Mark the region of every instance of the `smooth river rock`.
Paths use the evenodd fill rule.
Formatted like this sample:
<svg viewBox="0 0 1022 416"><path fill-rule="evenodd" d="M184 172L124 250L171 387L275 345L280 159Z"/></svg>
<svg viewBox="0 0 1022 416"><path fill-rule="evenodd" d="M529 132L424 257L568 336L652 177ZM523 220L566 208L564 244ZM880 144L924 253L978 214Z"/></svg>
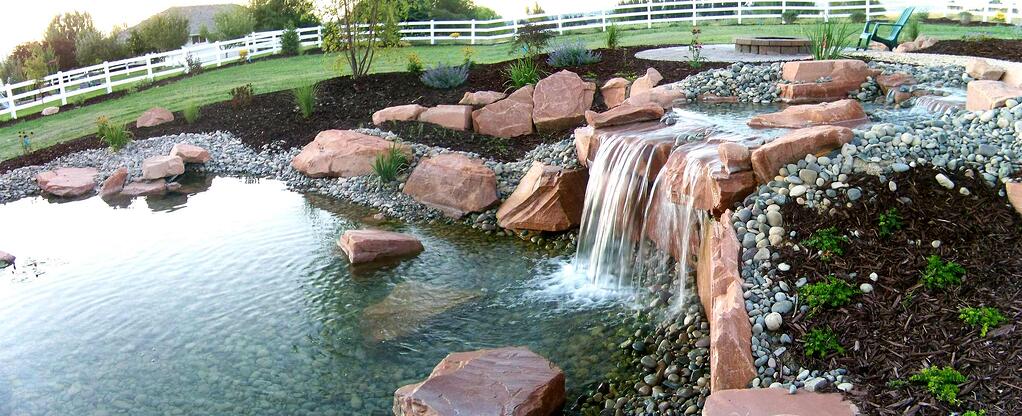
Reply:
<svg viewBox="0 0 1022 416"><path fill-rule="evenodd" d="M340 248L348 257L351 264L369 262L381 259L406 256L423 252L423 246L419 240L413 236L401 233L378 230L349 230L344 232L337 243Z"/></svg>

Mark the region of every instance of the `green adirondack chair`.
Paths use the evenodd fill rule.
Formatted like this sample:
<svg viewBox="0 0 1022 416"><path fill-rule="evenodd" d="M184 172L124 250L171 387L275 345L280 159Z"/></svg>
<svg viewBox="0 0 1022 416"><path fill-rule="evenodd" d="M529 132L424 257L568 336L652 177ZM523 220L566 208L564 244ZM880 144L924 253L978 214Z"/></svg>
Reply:
<svg viewBox="0 0 1022 416"><path fill-rule="evenodd" d="M901 32L908 22L909 19L914 11L915 7L908 7L903 11L898 20L894 23L888 23L880 21L867 21L857 43L856 50L860 49L864 50L868 49L871 41L876 41L886 46L888 50L892 50L898 46L898 39ZM880 35L877 30L881 27L891 27L891 33L887 36Z"/></svg>

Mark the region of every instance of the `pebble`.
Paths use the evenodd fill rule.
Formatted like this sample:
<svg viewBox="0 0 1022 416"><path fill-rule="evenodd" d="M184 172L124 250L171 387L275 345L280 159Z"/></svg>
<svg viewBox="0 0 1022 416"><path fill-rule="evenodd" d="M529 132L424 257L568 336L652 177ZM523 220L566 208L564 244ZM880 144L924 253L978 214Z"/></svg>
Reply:
<svg viewBox="0 0 1022 416"><path fill-rule="evenodd" d="M764 317L764 321L766 325L768 330L775 331L779 329L783 323L783 319L781 314L776 312L771 312Z"/></svg>
<svg viewBox="0 0 1022 416"><path fill-rule="evenodd" d="M860 285L860 289L862 292L867 294L872 292L874 289L872 285L868 283L863 283Z"/></svg>
<svg viewBox="0 0 1022 416"><path fill-rule="evenodd" d="M955 185L946 175L940 173L935 176L936 181L943 187L949 189L954 189Z"/></svg>

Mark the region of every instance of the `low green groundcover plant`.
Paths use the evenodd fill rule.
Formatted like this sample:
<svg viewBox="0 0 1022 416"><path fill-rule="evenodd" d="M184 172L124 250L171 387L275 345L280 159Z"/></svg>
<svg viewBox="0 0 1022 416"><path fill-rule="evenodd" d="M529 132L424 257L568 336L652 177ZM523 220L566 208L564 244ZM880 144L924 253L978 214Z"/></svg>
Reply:
<svg viewBox="0 0 1022 416"><path fill-rule="evenodd" d="M965 323L973 327L980 327L980 336L984 337L987 335L989 328L997 326L1006 321L1006 318L1002 315L998 309L989 307L967 307L959 310L960 314L959 317Z"/></svg>
<svg viewBox="0 0 1022 416"><path fill-rule="evenodd" d="M959 385L966 382L966 377L952 367L948 366L942 368L936 367L929 367L922 370L917 374L911 376L910 381L917 383L925 383L929 392L939 400L952 404L957 404L959 401L957 397L959 390Z"/></svg>
<svg viewBox="0 0 1022 416"><path fill-rule="evenodd" d="M547 63L551 66L556 68L575 67L592 64L600 61L602 57L600 53L589 50L581 40L576 42L566 43L556 46L548 55Z"/></svg>
<svg viewBox="0 0 1022 416"><path fill-rule="evenodd" d="M535 84L541 79L542 75L535 62L529 57L517 59L509 64L504 71L505 75L508 79L507 86L513 89L518 89L531 84Z"/></svg>
<svg viewBox="0 0 1022 416"><path fill-rule="evenodd" d="M407 157L396 145L392 145L387 151L377 156L374 160L372 167L374 172L380 179L384 183L388 183L396 180L398 174L408 163Z"/></svg>
<svg viewBox="0 0 1022 416"><path fill-rule="evenodd" d="M969 410L962 414L962 416L986 416L986 410L978 410L980 411L973 410Z"/></svg>
<svg viewBox="0 0 1022 416"><path fill-rule="evenodd" d="M957 286L961 284L966 271L962 266L952 261L945 262L938 255L932 255L928 257L926 270L923 273L921 280L923 285L928 289L935 289L940 290L945 289L951 286Z"/></svg>
<svg viewBox="0 0 1022 416"><path fill-rule="evenodd" d="M449 89L457 87L465 83L469 74L469 69L468 65L453 65L439 64L424 71L419 79L426 85L432 88L441 89Z"/></svg>
<svg viewBox="0 0 1022 416"><path fill-rule="evenodd" d="M97 136L114 151L118 151L127 145L132 139L132 135L124 125L111 122L106 116L97 119Z"/></svg>
<svg viewBox="0 0 1022 416"><path fill-rule="evenodd" d="M815 231L811 237L803 242L806 246L817 249L821 254L821 260L828 261L835 256L839 256L844 254L844 249L842 245L849 242L848 237L840 235L836 227L830 227Z"/></svg>
<svg viewBox="0 0 1022 416"><path fill-rule="evenodd" d="M813 328L804 336L804 352L807 357L817 356L821 359L833 353L844 354L845 350L839 343L835 334L830 328Z"/></svg>
<svg viewBox="0 0 1022 416"><path fill-rule="evenodd" d="M803 300L813 313L824 307L833 308L838 308L848 303L852 297L860 293L860 291L844 280L831 275L824 281L806 285L799 290L799 294Z"/></svg>
<svg viewBox="0 0 1022 416"><path fill-rule="evenodd" d="M903 226L901 216L896 208L892 208L879 215L878 226L878 233L880 237L890 237L895 231L900 230Z"/></svg>

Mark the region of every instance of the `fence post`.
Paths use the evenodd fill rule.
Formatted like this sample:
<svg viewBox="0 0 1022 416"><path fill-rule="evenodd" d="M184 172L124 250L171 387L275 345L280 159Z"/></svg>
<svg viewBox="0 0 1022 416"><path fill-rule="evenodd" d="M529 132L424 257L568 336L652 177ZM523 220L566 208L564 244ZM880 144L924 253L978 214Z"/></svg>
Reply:
<svg viewBox="0 0 1022 416"><path fill-rule="evenodd" d="M784 20L784 14L786 11L786 0L782 0L781 5L781 20L782 24L786 24L786 22Z"/></svg>
<svg viewBox="0 0 1022 416"><path fill-rule="evenodd" d="M59 91L61 99L61 105L67 105L66 88L64 78L63 71L58 71L57 76L58 74L58 79Z"/></svg>
<svg viewBox="0 0 1022 416"><path fill-rule="evenodd" d="M471 35L470 44L475 45L476 43L476 19L472 19L471 26Z"/></svg>
<svg viewBox="0 0 1022 416"><path fill-rule="evenodd" d="M13 89L10 84L7 84L5 89L8 105L8 109L11 115L12 119L17 119L15 103Z"/></svg>
<svg viewBox="0 0 1022 416"><path fill-rule="evenodd" d="M865 7L865 13L868 21L871 16L871 7L870 9L871 4L871 0L866 0Z"/></svg>
<svg viewBox="0 0 1022 416"><path fill-rule="evenodd" d="M147 77L151 82L153 79L153 75L152 58L150 53L145 54L146 64Z"/></svg>
<svg viewBox="0 0 1022 416"><path fill-rule="evenodd" d="M984 5L983 12L983 22L988 22L988 18L990 9L989 7L989 3L987 3Z"/></svg>
<svg viewBox="0 0 1022 416"><path fill-rule="evenodd" d="M740 0L737 4L737 21L738 25L742 25L742 8L743 2L744 1Z"/></svg>
<svg viewBox="0 0 1022 416"><path fill-rule="evenodd" d="M562 15L558 14L557 17L557 26L559 35L563 35L564 32L562 26Z"/></svg>
<svg viewBox="0 0 1022 416"><path fill-rule="evenodd" d="M823 12L824 22L829 22L830 1L829 0L825 2L824 3L824 8Z"/></svg>
<svg viewBox="0 0 1022 416"><path fill-rule="evenodd" d="M316 42L317 46L322 48L322 26L320 25L321 26L317 26L317 35Z"/></svg>
<svg viewBox="0 0 1022 416"><path fill-rule="evenodd" d="M435 20L431 20L430 23L430 43L431 45L435 45L436 41L435 34Z"/></svg>
<svg viewBox="0 0 1022 416"><path fill-rule="evenodd" d="M220 41L216 41L215 46L217 53L216 65L219 67L222 65L223 52L221 49L221 43Z"/></svg>
<svg viewBox="0 0 1022 416"><path fill-rule="evenodd" d="M103 62L104 69L106 89L107 89L107 94L113 93L112 92L112 88L110 72L109 68L109 64L108 60Z"/></svg>
<svg viewBox="0 0 1022 416"><path fill-rule="evenodd" d="M646 4L647 12L647 29L651 29L652 25L652 14L651 12L652 0L647 0L647 6Z"/></svg>
<svg viewBox="0 0 1022 416"><path fill-rule="evenodd" d="M606 32L607 28L607 19L606 14L607 16L607 10L605 9L601 12L602 18L602 31Z"/></svg>

